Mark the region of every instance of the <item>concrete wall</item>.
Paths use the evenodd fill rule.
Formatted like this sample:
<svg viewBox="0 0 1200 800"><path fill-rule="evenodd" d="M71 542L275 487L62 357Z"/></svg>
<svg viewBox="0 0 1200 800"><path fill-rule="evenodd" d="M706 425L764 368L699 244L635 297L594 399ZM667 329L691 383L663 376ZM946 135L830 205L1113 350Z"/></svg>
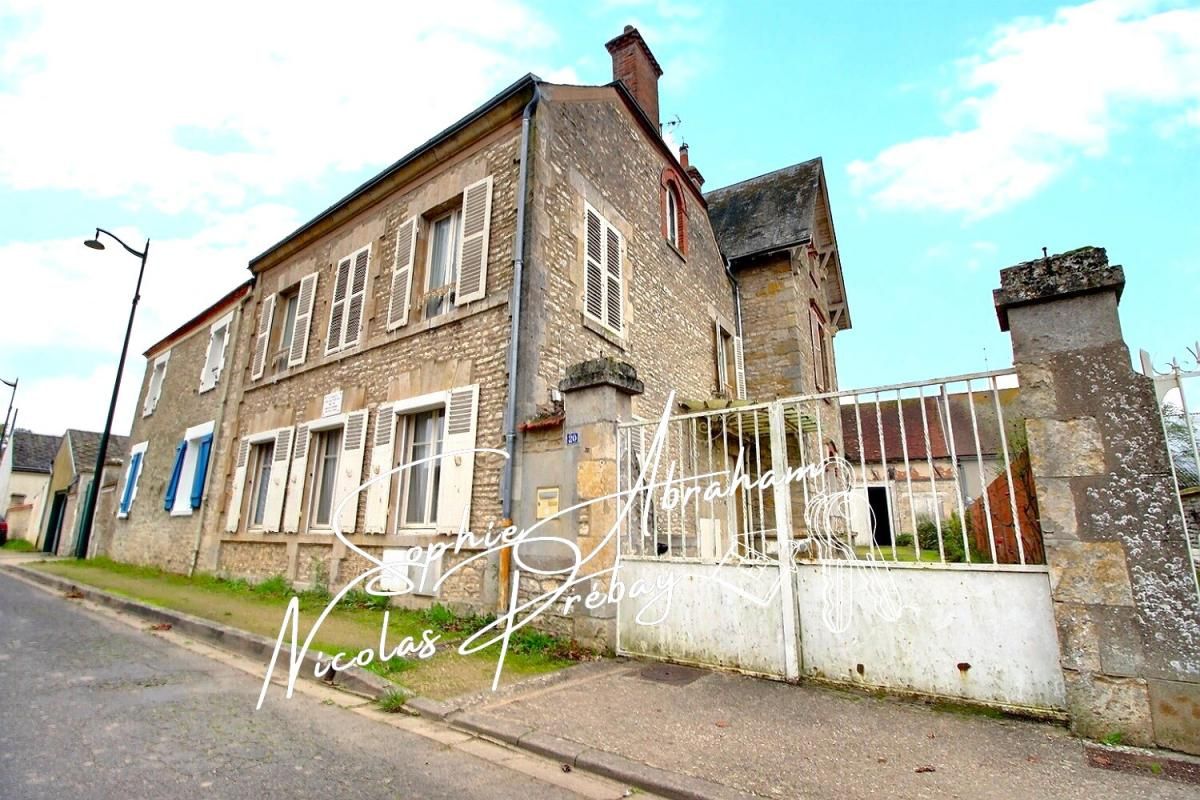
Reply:
<svg viewBox="0 0 1200 800"><path fill-rule="evenodd" d="M50 478L49 474L20 472L11 473L8 491L9 495L24 495L25 499L20 516L15 516L16 508L10 506L8 510L9 538L21 538L31 542L36 541L42 513L46 506Z"/></svg>

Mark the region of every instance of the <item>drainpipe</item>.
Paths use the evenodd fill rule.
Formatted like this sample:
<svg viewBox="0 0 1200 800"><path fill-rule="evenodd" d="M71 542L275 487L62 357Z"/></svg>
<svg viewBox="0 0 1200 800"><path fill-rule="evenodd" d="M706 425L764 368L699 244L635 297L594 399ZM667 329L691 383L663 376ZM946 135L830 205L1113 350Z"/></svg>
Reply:
<svg viewBox="0 0 1200 800"><path fill-rule="evenodd" d="M524 258L524 241L531 120L541 96L539 86L535 82L532 97L525 107L522 119L519 172L517 192L516 230L514 239L513 280L511 307L511 326L508 359L508 387L503 419L506 454L501 480L502 517L512 525L513 495L512 490L516 444L516 428L517 378ZM511 570L511 547L504 547L498 553L498 611L507 608L509 602L508 593Z"/></svg>
<svg viewBox="0 0 1200 800"><path fill-rule="evenodd" d="M740 286L738 281L732 272L729 258L725 256L724 260L725 270L734 290L735 298L736 328L738 337L743 337L742 324L742 312L740 290Z"/></svg>
<svg viewBox="0 0 1200 800"><path fill-rule="evenodd" d="M210 473L206 479L206 487L211 489L217 464L214 455L218 444L222 439L222 428L225 420L230 391L234 378L234 371L230 369L222 372L228 372L229 378L221 389L221 397L213 428L213 444L211 448L208 468ZM209 502L210 494L207 490L201 507L196 536L193 545L187 575L192 576L195 572L207 522L210 516L209 511L214 504ZM253 289L245 294L238 302L238 307L229 332L229 341L233 342L233 348L227 351L225 356L228 363L234 363L240 340L240 332L246 305L254 296ZM218 527L220 522L218 507Z"/></svg>

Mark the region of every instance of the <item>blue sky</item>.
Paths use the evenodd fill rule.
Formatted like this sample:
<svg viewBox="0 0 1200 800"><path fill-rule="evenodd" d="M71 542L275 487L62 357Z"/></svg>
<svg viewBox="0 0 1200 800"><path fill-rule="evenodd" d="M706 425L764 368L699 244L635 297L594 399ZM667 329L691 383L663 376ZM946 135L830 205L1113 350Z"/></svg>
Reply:
<svg viewBox="0 0 1200 800"><path fill-rule="evenodd" d="M79 246L97 224L139 246L147 235L154 240L116 427L127 431L144 366L140 351L247 276L246 260L527 70L563 82L604 83L612 77L604 42L629 22L638 25L664 68L660 109L713 188L816 156L823 156L854 323L836 342L842 388L874 385L1006 366L1012 354L990 304L1000 267L1087 244L1104 246L1129 280L1121 307L1126 339L1163 362L1200 338L1196 317L1200 288L1200 4L1101 1L1072 6L1038 2L778 3L603 2L580 8L558 3L459 3L450 20L442 9L341 3L334 18L325 6L214 3L184 18L168 4L0 2L0 245L7 323L0 344L0 378L21 377L19 424L48 432L102 425L136 270L136 260L112 248L100 255Z"/></svg>

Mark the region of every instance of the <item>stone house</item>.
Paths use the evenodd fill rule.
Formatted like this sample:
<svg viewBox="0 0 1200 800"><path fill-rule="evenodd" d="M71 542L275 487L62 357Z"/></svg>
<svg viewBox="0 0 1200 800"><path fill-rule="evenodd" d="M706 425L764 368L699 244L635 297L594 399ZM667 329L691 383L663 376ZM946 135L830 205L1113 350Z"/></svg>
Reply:
<svg viewBox="0 0 1200 800"><path fill-rule="evenodd" d="M82 516L81 512L86 492L91 490L101 434L97 432L68 429L62 437L51 468L48 490L49 505L43 517L37 543L44 552L65 556L74 554ZM98 541L110 536L113 517L113 497L120 469L123 463L122 456L129 448L129 438L111 434L95 514L89 555L95 554Z"/></svg>
<svg viewBox="0 0 1200 800"><path fill-rule="evenodd" d="M628 28L606 45L613 59L614 82L599 86L557 85L528 74L250 261L254 285L245 299L247 322L234 332L235 376L213 458L209 490L222 513L205 515L199 568L260 579L280 573L296 584L344 585L371 565L355 549L386 561L407 558L405 547L455 541L457 531L534 526L590 550L592 530L612 504L552 516L601 491L612 477L616 421L653 418L696 402L737 402L836 388L832 335L850 325L821 162L811 161L707 195L685 146L676 156L662 136L658 113L659 65L638 31ZM443 602L491 612L509 591L509 554L465 547L429 564L397 564L416 586L407 603ZM522 547L522 563L547 570L566 569L575 559L562 544L534 543ZM563 621L574 633L608 625L602 618ZM519 587L533 592L551 579ZM351 547L331 535L337 526Z"/></svg>
<svg viewBox="0 0 1200 800"><path fill-rule="evenodd" d="M50 475L62 437L52 435L36 434L26 430L17 429L13 433L8 446L0 457L0 507L4 508L3 514L8 524L9 538L34 541L37 537L42 516L47 504Z"/></svg>
<svg viewBox="0 0 1200 800"><path fill-rule="evenodd" d="M251 292L254 280L247 280L145 351L146 369L126 450L122 453L127 463L119 482L114 520L106 529L112 535L97 538L97 551L119 561L158 566L174 572L190 573L195 565L207 517L218 512L210 501L209 470L231 389L240 379L236 346L242 309Z"/></svg>

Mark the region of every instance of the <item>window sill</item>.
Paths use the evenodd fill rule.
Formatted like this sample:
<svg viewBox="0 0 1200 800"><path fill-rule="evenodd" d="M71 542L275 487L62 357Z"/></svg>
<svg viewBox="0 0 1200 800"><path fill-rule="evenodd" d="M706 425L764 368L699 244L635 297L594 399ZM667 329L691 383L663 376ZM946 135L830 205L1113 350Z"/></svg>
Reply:
<svg viewBox="0 0 1200 800"><path fill-rule="evenodd" d="M676 245L667 240L663 239L669 248L680 261L687 264L687 255Z"/></svg>
<svg viewBox="0 0 1200 800"><path fill-rule="evenodd" d="M627 349L627 344L625 338L581 311L580 314L582 322L584 328L599 336L620 349L624 353Z"/></svg>
<svg viewBox="0 0 1200 800"><path fill-rule="evenodd" d="M188 517L193 516L194 510L189 506L186 510L182 510L172 509L169 513L169 517Z"/></svg>

